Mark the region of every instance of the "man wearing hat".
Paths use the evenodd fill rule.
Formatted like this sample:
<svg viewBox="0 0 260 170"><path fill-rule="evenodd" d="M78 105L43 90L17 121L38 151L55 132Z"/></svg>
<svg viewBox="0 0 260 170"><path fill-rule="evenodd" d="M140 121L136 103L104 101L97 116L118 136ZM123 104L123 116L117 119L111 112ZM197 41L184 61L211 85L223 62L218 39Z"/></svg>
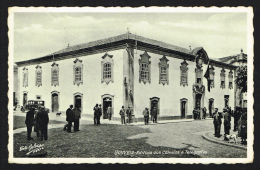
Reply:
<svg viewBox="0 0 260 170"><path fill-rule="evenodd" d="M230 122L231 120L231 116L226 108L223 109L224 117L224 127L225 135L229 135L230 133L231 126Z"/></svg>
<svg viewBox="0 0 260 170"><path fill-rule="evenodd" d="M129 106L126 112L128 118L128 122L130 125L131 119L131 115L132 115L130 107Z"/></svg>
<svg viewBox="0 0 260 170"><path fill-rule="evenodd" d="M29 109L31 110L26 113L26 118L25 123L27 127L27 138L28 140L32 140L34 138L31 138L32 127L34 124L34 115L35 107L34 109L33 107Z"/></svg>
<svg viewBox="0 0 260 170"><path fill-rule="evenodd" d="M151 113L151 120L154 122L152 123L157 123L157 111L156 107L154 107Z"/></svg>
<svg viewBox="0 0 260 170"><path fill-rule="evenodd" d="M47 132L48 128L49 118L47 111L46 111L44 106L42 106L40 111L37 116L37 121L39 125L39 129L41 133L40 132L41 137L40 139L42 142L43 138L45 140L47 140Z"/></svg>
<svg viewBox="0 0 260 170"><path fill-rule="evenodd" d="M98 125L98 118L99 110L98 105L97 103L93 109L94 111L94 125Z"/></svg>
<svg viewBox="0 0 260 170"><path fill-rule="evenodd" d="M99 104L97 118L97 125L100 125L100 118L102 115L102 109L101 104Z"/></svg>
<svg viewBox="0 0 260 170"><path fill-rule="evenodd" d="M121 124L125 124L125 110L123 105L122 108L119 113L121 117Z"/></svg>
<svg viewBox="0 0 260 170"><path fill-rule="evenodd" d="M149 112L148 108L145 108L145 109L142 114L144 115L144 121L145 125L148 125L149 121Z"/></svg>
<svg viewBox="0 0 260 170"><path fill-rule="evenodd" d="M213 122L215 130L215 137L218 137L219 139L220 135L220 131L222 122L221 117L222 119L222 115L218 112L218 108L215 108L215 112L213 114L213 118L214 118Z"/></svg>
<svg viewBox="0 0 260 170"><path fill-rule="evenodd" d="M70 134L71 130L72 122L74 122L75 116L74 111L71 109L73 109L73 105L69 105L71 106L67 109L66 114L66 120L68 123L67 132L69 132Z"/></svg>

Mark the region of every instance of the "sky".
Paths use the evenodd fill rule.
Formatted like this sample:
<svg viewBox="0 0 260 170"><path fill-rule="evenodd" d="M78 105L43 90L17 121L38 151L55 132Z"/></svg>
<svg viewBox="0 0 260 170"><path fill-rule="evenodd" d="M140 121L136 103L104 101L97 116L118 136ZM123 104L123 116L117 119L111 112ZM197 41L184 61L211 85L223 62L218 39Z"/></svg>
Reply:
<svg viewBox="0 0 260 170"><path fill-rule="evenodd" d="M44 56L65 48L69 46L85 43L126 33L127 29L133 34L160 41L188 49L190 45L192 49L198 47L203 47L211 59L223 57L241 53L241 49L247 54L247 13L238 12L220 13L160 13L150 13L146 12L140 13L113 13L109 12L105 13L69 12L14 12L14 27L13 31L14 39L14 62L32 59Z"/></svg>

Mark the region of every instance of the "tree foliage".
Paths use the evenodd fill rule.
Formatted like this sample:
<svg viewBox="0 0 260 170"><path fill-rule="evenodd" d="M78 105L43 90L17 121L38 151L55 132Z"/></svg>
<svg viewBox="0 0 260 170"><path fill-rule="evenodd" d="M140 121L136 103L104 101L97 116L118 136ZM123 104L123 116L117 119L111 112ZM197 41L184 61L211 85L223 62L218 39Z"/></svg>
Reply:
<svg viewBox="0 0 260 170"><path fill-rule="evenodd" d="M240 66L237 70L237 76L235 82L237 85L241 90L241 92L247 92L247 67L246 65L244 66Z"/></svg>

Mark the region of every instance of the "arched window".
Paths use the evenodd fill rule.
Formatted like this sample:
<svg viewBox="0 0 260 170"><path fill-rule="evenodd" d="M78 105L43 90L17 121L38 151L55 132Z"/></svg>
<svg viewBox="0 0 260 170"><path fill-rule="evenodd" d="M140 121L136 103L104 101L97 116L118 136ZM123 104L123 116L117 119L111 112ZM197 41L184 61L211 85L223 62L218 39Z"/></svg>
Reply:
<svg viewBox="0 0 260 170"><path fill-rule="evenodd" d="M74 74L74 78L73 82L75 86L76 83L79 87L80 84L83 84L83 67L82 60L79 60L77 57L76 60L75 59L73 68Z"/></svg>
<svg viewBox="0 0 260 170"><path fill-rule="evenodd" d="M151 80L151 61L148 60L151 58L147 53L148 52L144 52L144 54L140 55L141 58L139 60L139 82L143 81L143 83L149 82L150 84Z"/></svg>
<svg viewBox="0 0 260 170"><path fill-rule="evenodd" d="M51 84L54 86L59 85L59 68L57 63L56 65L55 61L51 66L52 66L51 71Z"/></svg>
<svg viewBox="0 0 260 170"><path fill-rule="evenodd" d="M101 67L102 71L101 69L102 76L101 79L101 83L106 82L106 84L109 84L110 80L113 84L114 79L113 70L114 61L113 60L113 55L110 55L107 53L106 52L104 56L102 56Z"/></svg>
<svg viewBox="0 0 260 170"><path fill-rule="evenodd" d="M36 67L36 86L38 86L38 87L42 85L42 68L41 70L42 67L38 65Z"/></svg>

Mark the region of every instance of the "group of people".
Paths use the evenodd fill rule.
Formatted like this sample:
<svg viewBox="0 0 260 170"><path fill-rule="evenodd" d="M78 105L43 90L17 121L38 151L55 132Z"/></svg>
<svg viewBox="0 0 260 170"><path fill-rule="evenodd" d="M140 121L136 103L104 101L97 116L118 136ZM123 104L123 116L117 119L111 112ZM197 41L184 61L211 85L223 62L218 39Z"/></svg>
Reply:
<svg viewBox="0 0 260 170"><path fill-rule="evenodd" d="M231 110L228 109L230 108L225 108L223 109L223 113L219 113L218 110L218 108L215 108L215 110L213 114L213 121L215 132L215 137L219 137L218 138L221 136L220 133L222 121L222 118L224 118L224 134L226 135L230 135L231 123L230 124L231 120Z"/></svg>
<svg viewBox="0 0 260 170"><path fill-rule="evenodd" d="M124 107L123 105L119 113L119 114L121 117L121 124L126 124L125 116L127 116L128 120L129 125L131 122L131 118L132 112L129 106L127 110L124 109Z"/></svg>
<svg viewBox="0 0 260 170"><path fill-rule="evenodd" d="M158 115L156 107L153 107L150 116L151 114L151 121L153 121L153 123L157 123L157 113ZM144 115L144 121L145 125L148 125L149 123L149 109L147 108L146 107L142 114Z"/></svg>
<svg viewBox="0 0 260 170"><path fill-rule="evenodd" d="M29 140L33 140L32 136L31 138L32 127L34 126L34 132L36 132L37 137L40 137L41 142L43 139L46 140L48 139L47 133L48 129L49 118L48 113L44 106L39 106L37 111L36 109L32 107L26 114L26 118L25 123L27 127L27 139Z"/></svg>
<svg viewBox="0 0 260 170"><path fill-rule="evenodd" d="M100 118L102 115L102 111L101 104L98 105L97 103L93 109L94 111L94 125L98 126L99 124L100 126Z"/></svg>
<svg viewBox="0 0 260 170"><path fill-rule="evenodd" d="M64 126L63 130L67 130L67 132L71 133L72 122L73 123L74 121L74 132L79 131L79 124L81 116L81 111L77 105L74 109L72 104L71 106L70 104L70 106L66 111L66 120L68 123Z"/></svg>
<svg viewBox="0 0 260 170"><path fill-rule="evenodd" d="M198 108L196 109L195 107L193 111L193 116L195 120L206 119L206 114L207 110L205 106L202 110L203 116L202 114L202 119L200 115L200 109Z"/></svg>

